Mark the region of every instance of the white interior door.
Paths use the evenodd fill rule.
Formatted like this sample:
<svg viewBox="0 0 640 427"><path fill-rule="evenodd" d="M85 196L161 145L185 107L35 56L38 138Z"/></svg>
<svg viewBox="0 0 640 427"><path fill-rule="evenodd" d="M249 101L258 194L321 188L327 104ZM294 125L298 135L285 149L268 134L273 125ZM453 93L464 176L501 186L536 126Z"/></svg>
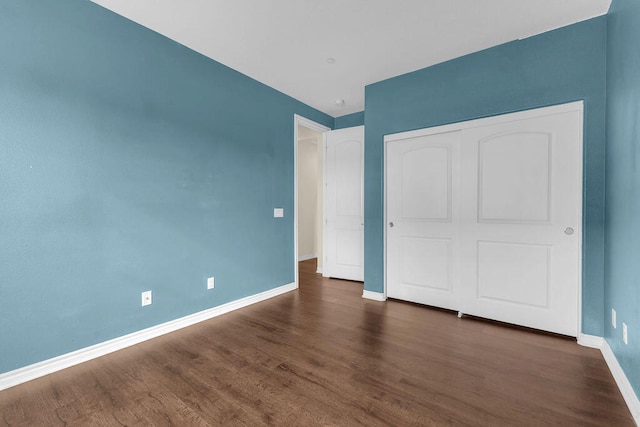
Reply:
<svg viewBox="0 0 640 427"><path fill-rule="evenodd" d="M388 220L387 245L387 296L409 301L457 310L459 305L460 213L459 198L460 130L395 141L387 147L387 216Z"/></svg>
<svg viewBox="0 0 640 427"><path fill-rule="evenodd" d="M364 225L363 202L364 140L364 126L350 128L326 132L326 189L325 260L323 273L325 276L360 281L364 281Z"/></svg>
<svg viewBox="0 0 640 427"><path fill-rule="evenodd" d="M578 292L580 267L581 203L581 154L582 116L579 110L469 129L464 132L462 178L465 183L462 195L462 255L465 261L462 271L462 302L460 310L466 313L573 336L578 336Z"/></svg>
<svg viewBox="0 0 640 427"><path fill-rule="evenodd" d="M573 336L578 333L578 307L580 275L582 160L582 103L576 103L458 124L389 138L387 145L387 296L458 310L465 313ZM450 177L444 178L445 163L451 161ZM447 197L451 212L447 214Z"/></svg>

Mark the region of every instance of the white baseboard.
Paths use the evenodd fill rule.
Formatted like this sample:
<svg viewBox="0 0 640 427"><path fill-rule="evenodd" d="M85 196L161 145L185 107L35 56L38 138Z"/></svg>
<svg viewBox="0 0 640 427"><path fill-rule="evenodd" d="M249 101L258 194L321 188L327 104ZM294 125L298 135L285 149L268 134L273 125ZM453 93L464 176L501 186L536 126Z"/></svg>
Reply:
<svg viewBox="0 0 640 427"><path fill-rule="evenodd" d="M319 274L323 274L323 269L322 267L318 267L316 273Z"/></svg>
<svg viewBox="0 0 640 427"><path fill-rule="evenodd" d="M382 293L364 290L363 289L363 293L362 298L378 301L386 301L386 296Z"/></svg>
<svg viewBox="0 0 640 427"><path fill-rule="evenodd" d="M609 345L606 340L602 337L584 334L579 334L578 339L578 343L586 347L599 348L627 405L636 424L640 426L640 402L623 370Z"/></svg>
<svg viewBox="0 0 640 427"><path fill-rule="evenodd" d="M234 301L158 325L88 347L66 354L5 373L0 374L0 391L52 373L102 356L139 343L195 324L221 315L268 299L296 289L295 282L280 287Z"/></svg>
<svg viewBox="0 0 640 427"><path fill-rule="evenodd" d="M636 424L636 425L640 425L640 402L623 370L608 343L604 340L601 351L608 366L620 390Z"/></svg>
<svg viewBox="0 0 640 427"><path fill-rule="evenodd" d="M315 254L309 254L307 255L299 256L298 258L298 262L306 261L312 259L317 258L317 255Z"/></svg>
<svg viewBox="0 0 640 427"><path fill-rule="evenodd" d="M601 349L605 340L601 337L580 333L577 340L578 344L587 347Z"/></svg>

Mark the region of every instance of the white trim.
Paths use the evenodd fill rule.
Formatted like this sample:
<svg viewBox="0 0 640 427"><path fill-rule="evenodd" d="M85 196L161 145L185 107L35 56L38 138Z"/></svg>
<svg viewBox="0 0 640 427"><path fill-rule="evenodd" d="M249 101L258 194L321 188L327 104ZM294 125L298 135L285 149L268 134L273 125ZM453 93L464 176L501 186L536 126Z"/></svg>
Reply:
<svg viewBox="0 0 640 427"><path fill-rule="evenodd" d="M387 212L387 175L388 171L387 167L388 163L387 159L388 153L387 135L384 136L383 151L383 213L382 211L383 219L383 264L382 262L383 270L383 295L386 301L388 292L387 291L387 230L388 219Z"/></svg>
<svg viewBox="0 0 640 427"><path fill-rule="evenodd" d="M295 282L215 307L158 325L107 341L15 370L0 374L0 391L55 372L105 355L189 326L268 299L296 289Z"/></svg>
<svg viewBox="0 0 640 427"><path fill-rule="evenodd" d="M577 340L578 344L582 346L591 348L602 349L604 341L602 337L591 335L579 333Z"/></svg>
<svg viewBox="0 0 640 427"><path fill-rule="evenodd" d="M298 258L298 262L305 261L312 259L317 258L317 255L315 254L306 254L308 255L299 256Z"/></svg>
<svg viewBox="0 0 640 427"><path fill-rule="evenodd" d="M584 196L585 186L584 161L584 146L585 142L584 137L584 101L580 101L572 103L547 108L560 110L562 107L566 107L568 111L580 111L580 127L579 129L580 135L579 156L581 160L579 163L578 168L580 187L578 197L578 207L579 229L578 236L579 242L578 255L579 259L578 263L577 276L578 285L577 294L577 329L578 337L582 336L583 300L583 279L582 274L584 266L583 260L584 246L584 232L585 228L583 223L585 215Z"/></svg>
<svg viewBox="0 0 640 427"><path fill-rule="evenodd" d="M623 370L608 343L603 337L584 334L580 333L578 337L578 344L587 347L595 348L600 350L609 369L627 405L636 424L640 426L640 402Z"/></svg>
<svg viewBox="0 0 640 427"><path fill-rule="evenodd" d="M383 141L383 227L383 290L385 297L387 293L387 222L387 161L388 143L413 138L498 124L576 111L580 112L580 160L579 170L581 186L578 195L579 217L582 221L584 217L584 199L583 195L584 187L584 104L582 100L556 105L538 107L517 112L498 114L493 116L474 119L448 124L385 135ZM583 224L576 228L579 239L579 264L577 274L578 283L577 294L577 302L578 306L576 323L578 336L581 336L582 324L582 273L583 263L582 259L583 251Z"/></svg>
<svg viewBox="0 0 640 427"><path fill-rule="evenodd" d="M606 340L604 340L601 351L608 366L616 382L636 424L636 425L640 425L640 402L623 370L608 343Z"/></svg>
<svg viewBox="0 0 640 427"><path fill-rule="evenodd" d="M322 148L325 144L325 139L324 134L332 129L330 128L308 119L295 113L294 116L294 137L293 142L294 164L294 218L294 280L295 288L299 288L298 244L298 126L300 125L322 133L323 135Z"/></svg>
<svg viewBox="0 0 640 427"><path fill-rule="evenodd" d="M517 112L498 114L493 116L468 120L449 124L442 125L410 131L401 132L384 136L384 142L395 141L448 132L498 124L551 115L568 112L577 111L583 112L583 101L576 101L568 103L550 106L543 106ZM510 119L507 121L503 120L506 118Z"/></svg>
<svg viewBox="0 0 640 427"><path fill-rule="evenodd" d="M386 301L386 295L383 293L376 292L365 290L363 290L362 298L363 298L376 301Z"/></svg>
<svg viewBox="0 0 640 427"><path fill-rule="evenodd" d="M321 262L322 266L317 268L317 273L321 273L324 278L329 276L325 274L325 267L327 264L327 256L326 258L327 248L326 228L327 220L327 198L326 194L327 184L327 135L329 131L322 133L322 141L320 147L322 159L322 178L322 218L321 222L322 226L322 248L321 253L322 257Z"/></svg>
<svg viewBox="0 0 640 427"><path fill-rule="evenodd" d="M297 114L294 114L295 125L301 125L321 133L323 133L331 130L331 128L313 121ZM297 128L296 131L297 134ZM297 137L296 140L297 142Z"/></svg>

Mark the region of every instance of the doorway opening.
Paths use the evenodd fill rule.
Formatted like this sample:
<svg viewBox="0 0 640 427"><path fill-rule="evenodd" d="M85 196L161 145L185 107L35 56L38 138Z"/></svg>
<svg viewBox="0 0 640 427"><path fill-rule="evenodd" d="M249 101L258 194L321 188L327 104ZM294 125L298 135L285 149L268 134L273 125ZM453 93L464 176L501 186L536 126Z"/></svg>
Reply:
<svg viewBox="0 0 640 427"><path fill-rule="evenodd" d="M317 273L323 273L324 217L324 162L325 142L324 133L330 131L329 127L324 126L295 114L294 122L294 247L295 283L299 284L299 275L298 262L317 258Z"/></svg>

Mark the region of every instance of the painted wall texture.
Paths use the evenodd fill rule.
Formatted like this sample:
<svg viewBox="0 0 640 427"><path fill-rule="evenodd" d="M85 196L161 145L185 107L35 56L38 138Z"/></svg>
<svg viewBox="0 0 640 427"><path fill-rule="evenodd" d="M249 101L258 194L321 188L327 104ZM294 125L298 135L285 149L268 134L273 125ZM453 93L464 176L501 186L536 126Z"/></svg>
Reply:
<svg viewBox="0 0 640 427"><path fill-rule="evenodd" d="M293 113L332 127L333 118L85 0L0 0L0 251L0 373L11 370L250 295L294 282L293 199ZM153 289L153 305L140 308L140 292ZM206 276L216 276L216 289L206 291ZM284 219L273 219L273 207L284 207Z"/></svg>
<svg viewBox="0 0 640 427"><path fill-rule="evenodd" d="M640 387L640 296L638 254L640 195L640 73L640 5L634 0L614 0L611 14L520 41L513 42L366 87L366 110L334 119L245 76L85 0L0 0L0 299L0 373L8 371L285 284L294 282L293 201L293 114L298 114L330 127L343 128L366 124L365 175L365 289L383 292L383 135L578 100L585 101L583 297L583 333L605 336L638 394ZM140 308L140 292L152 289L155 303ZM629 324L629 346L621 342L621 322ZM206 292L206 277L216 276L216 290ZM618 329L610 325L610 308L618 310ZM285 207L284 219L272 218L273 207ZM607 196L605 205L605 135Z"/></svg>
<svg viewBox="0 0 640 427"><path fill-rule="evenodd" d="M607 17L600 17L523 40L509 43L367 86L365 104L365 290L383 292L383 174L383 135L579 100L584 100L585 109L584 162L583 308L582 329L584 333L603 336L604 262L604 190L606 51Z"/></svg>
<svg viewBox="0 0 640 427"><path fill-rule="evenodd" d="M640 38L640 3L635 0L614 0L608 16L607 57L607 138L606 203L605 298L604 310L605 316L605 337L635 390L636 395L640 395L640 262L640 215L640 112L640 49L638 45ZM628 325L628 346L622 342L622 321ZM611 321L611 308L617 311L617 328L613 328Z"/></svg>
<svg viewBox="0 0 640 427"><path fill-rule="evenodd" d="M340 129L358 126L364 125L364 118L365 114L363 110L362 112L358 112L338 117L335 118L335 129Z"/></svg>

